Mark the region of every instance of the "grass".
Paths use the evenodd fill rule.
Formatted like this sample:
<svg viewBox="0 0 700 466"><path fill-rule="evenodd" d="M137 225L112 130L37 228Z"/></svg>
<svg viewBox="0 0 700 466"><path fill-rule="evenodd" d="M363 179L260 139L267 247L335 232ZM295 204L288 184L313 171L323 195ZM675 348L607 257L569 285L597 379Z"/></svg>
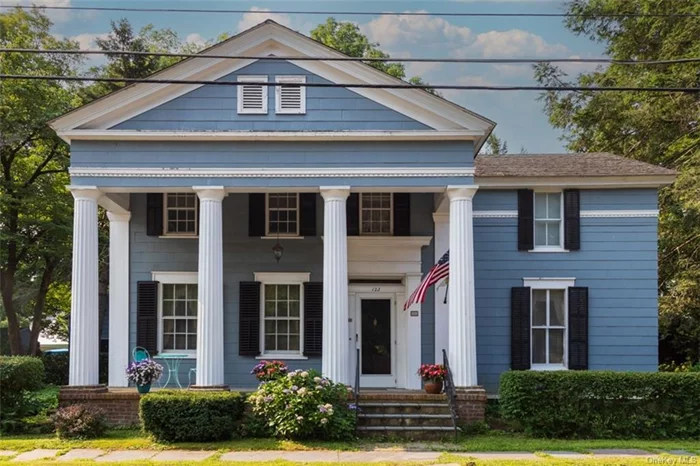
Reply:
<svg viewBox="0 0 700 466"><path fill-rule="evenodd" d="M552 450L586 453L593 449L620 448L640 449L655 452L673 450L684 450L700 454L700 442L692 440L575 440L531 438L520 435L499 432L465 437L456 442L389 443L378 443L376 441L362 440L351 442L291 441L273 439L237 439L225 441L205 443L187 443L165 444L155 442L137 430L111 430L102 438L94 440L79 440L65 441L57 439L54 434L14 436L0 438L0 450L27 451L38 448L54 449L95 448L106 450L129 449L153 449L157 450L178 449L229 451L272 450L294 451L305 450L325 450L348 451L370 449L377 446L385 448L419 448L437 451L473 452L516 451L538 452Z"/></svg>

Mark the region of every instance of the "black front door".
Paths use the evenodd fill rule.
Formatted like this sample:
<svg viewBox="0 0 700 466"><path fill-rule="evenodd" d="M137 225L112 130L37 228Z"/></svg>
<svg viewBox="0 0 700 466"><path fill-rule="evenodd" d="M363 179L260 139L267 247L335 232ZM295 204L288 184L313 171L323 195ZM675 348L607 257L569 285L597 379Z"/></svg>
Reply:
<svg viewBox="0 0 700 466"><path fill-rule="evenodd" d="M361 299L361 375L373 378L382 386L382 379L387 383L393 380L392 373L392 324L391 299Z"/></svg>

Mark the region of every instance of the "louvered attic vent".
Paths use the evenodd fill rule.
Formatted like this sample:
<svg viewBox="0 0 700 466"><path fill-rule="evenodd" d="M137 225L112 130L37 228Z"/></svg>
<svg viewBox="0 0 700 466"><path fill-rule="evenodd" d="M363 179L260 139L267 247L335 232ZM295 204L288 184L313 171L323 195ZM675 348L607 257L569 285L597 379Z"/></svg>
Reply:
<svg viewBox="0 0 700 466"><path fill-rule="evenodd" d="M267 76L238 76L238 91L237 99L238 101L238 114L266 114L268 109L267 103L268 90L267 86L261 85L255 83L267 83Z"/></svg>
<svg viewBox="0 0 700 466"><path fill-rule="evenodd" d="M276 86L276 113L281 114L304 114L306 110L306 98L305 100L306 88L303 86L296 86L291 84L307 82L305 76L276 76L276 82L283 85Z"/></svg>

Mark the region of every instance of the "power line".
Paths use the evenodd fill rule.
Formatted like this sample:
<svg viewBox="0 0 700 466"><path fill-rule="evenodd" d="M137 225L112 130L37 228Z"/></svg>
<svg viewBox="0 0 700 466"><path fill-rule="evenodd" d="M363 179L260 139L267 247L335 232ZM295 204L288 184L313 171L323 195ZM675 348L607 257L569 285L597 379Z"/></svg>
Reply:
<svg viewBox="0 0 700 466"><path fill-rule="evenodd" d="M676 87L597 87L575 86L481 86L459 85L427 85L393 84L325 83L295 83L287 86L330 88L381 89L463 90L516 91L579 91L602 92L614 91L623 92L655 92L678 93L700 93L700 88ZM198 80L160 79L128 78L57 76L18 75L0 74L0 79L25 80L87 81L98 82L173 84L194 85L237 86L239 82ZM280 83L256 82L253 84L269 87L280 86Z"/></svg>
<svg viewBox="0 0 700 466"><path fill-rule="evenodd" d="M473 58L383 58L333 57L285 56L256 56L240 55L234 56L203 53L153 52L141 51L109 50L72 50L50 49L4 48L0 48L0 53L60 54L81 55L125 55L163 57L195 58L236 59L244 60L297 61L327 61L350 62L377 62L438 63L498 63L502 64L509 63L587 63L629 65L662 65L692 63L700 63L700 57L660 60L618 60L606 58Z"/></svg>
<svg viewBox="0 0 700 466"><path fill-rule="evenodd" d="M453 17L552 17L556 18L567 17L598 18L645 18L649 17L672 18L681 18L700 17L700 14L686 13L630 13L608 14L593 14L547 13L531 13L521 12L515 13L493 12L404 12L332 11L272 10L267 11L259 10L221 9L158 8L112 7L49 6L37 5L37 7L49 10L98 11L127 12L189 13L245 14L290 14L323 15L394 16L430 16ZM0 5L0 8L11 8L30 9L34 7L23 5Z"/></svg>

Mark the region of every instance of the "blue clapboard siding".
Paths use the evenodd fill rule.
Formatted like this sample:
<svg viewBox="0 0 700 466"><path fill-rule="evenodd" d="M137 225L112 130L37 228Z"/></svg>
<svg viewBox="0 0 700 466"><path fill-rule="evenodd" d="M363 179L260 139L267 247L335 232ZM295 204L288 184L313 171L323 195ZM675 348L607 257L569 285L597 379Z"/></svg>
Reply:
<svg viewBox="0 0 700 466"><path fill-rule="evenodd" d="M510 368L510 288L522 285L522 277L575 277L577 286L589 286L590 369L652 371L657 369L658 322L657 291L657 218L581 218L581 250L567 253L530 253L517 251L517 218L476 218L475 223L475 255L478 379L490 393L497 393L500 374ZM581 210L649 210L657 207L657 195L654 189L630 189L626 190L581 190ZM477 192L474 202L475 210L517 210L517 195L515 191L482 191Z"/></svg>
<svg viewBox="0 0 700 466"><path fill-rule="evenodd" d="M336 131L359 130L430 130L431 128L398 112L345 88L306 88L306 115L275 115L275 87L268 88L268 114L237 114L237 86L209 86L205 85L113 127L113 129L147 130L220 131ZM332 83L288 62L282 62L261 60L217 80L236 83L239 75L266 75L269 82L275 82L275 76L284 75L306 76L307 83Z"/></svg>
<svg viewBox="0 0 700 466"><path fill-rule="evenodd" d="M252 357L242 357L238 355L238 323L239 281L253 281L255 272L311 272L311 281L323 281L323 243L321 238L323 222L323 202L321 198L317 199L317 222L318 236L295 240L282 241L285 248L283 259L277 264L271 251L274 241L247 236L248 194L231 194L223 200L224 330L225 383L235 388L254 388L256 382L250 371L257 361ZM137 281L151 280L152 271L169 272L198 271L198 240L150 237L146 235L146 194L131 194L132 218L130 224L130 348L135 347L137 326L136 315L136 303ZM413 235L432 235L432 194L412 194L411 229ZM293 360L287 361L291 368L312 368L320 370L320 358L311 358L307 360ZM186 383L189 369L195 366L194 358L183 362L180 368L181 382ZM433 320L432 303L423 307L423 320L429 324ZM432 261L432 248L425 247L423 251L424 270ZM424 354L431 354L433 337L424 333Z"/></svg>

